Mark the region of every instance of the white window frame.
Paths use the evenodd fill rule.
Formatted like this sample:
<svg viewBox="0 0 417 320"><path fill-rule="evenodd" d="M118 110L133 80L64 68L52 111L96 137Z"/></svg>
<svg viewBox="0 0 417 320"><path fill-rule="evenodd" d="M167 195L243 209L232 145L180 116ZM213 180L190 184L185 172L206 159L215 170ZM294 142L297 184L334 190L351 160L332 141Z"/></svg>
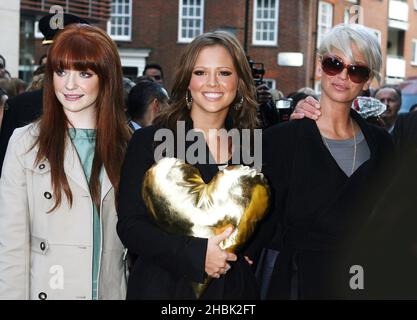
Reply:
<svg viewBox="0 0 417 320"><path fill-rule="evenodd" d="M348 24L350 21L350 8L345 8L344 11L344 24Z"/></svg>
<svg viewBox="0 0 417 320"><path fill-rule="evenodd" d="M132 39L132 0L128 0L129 12L127 13L121 13L117 12L115 16L112 12L110 18L107 23L107 32L113 40L120 41L131 41ZM112 34L111 31L112 26L113 26L117 29L120 25L123 29L127 27L128 27L128 34L118 35L120 34ZM129 18L129 22L127 26L126 24L118 25L119 24L113 25L112 22L112 18ZM111 3L111 7L116 6L116 11L120 0L112 0ZM124 3L119 3L124 5L126 4Z"/></svg>
<svg viewBox="0 0 417 320"><path fill-rule="evenodd" d="M333 27L333 13L334 9L332 4L324 1L319 1L319 7L317 19L317 48L319 48L322 39L324 34ZM323 7L327 7L327 9L330 9L330 15L326 17L325 22L325 23L320 22L323 15L324 13ZM327 29L324 33L322 33L321 28L322 27L323 27ZM326 11L329 12L329 10Z"/></svg>
<svg viewBox="0 0 417 320"><path fill-rule="evenodd" d="M35 39L43 39L44 37L44 36L40 30L39 27L39 21L34 21L34 35Z"/></svg>
<svg viewBox="0 0 417 320"><path fill-rule="evenodd" d="M417 66L417 39L412 39L412 43L411 47L412 51L411 56L411 65L413 66ZM413 58L414 55L414 60Z"/></svg>
<svg viewBox="0 0 417 320"><path fill-rule="evenodd" d="M191 42L194 38L196 36L203 33L204 27L204 7L205 3L204 0L200 0L200 15L188 16L183 16L183 11L184 7L188 8L193 7L195 13L198 6L195 0L186 0L189 4L184 5L184 0L179 0L179 12L178 17L179 15L178 24L178 43L187 43ZM188 20L194 20L191 28L189 24L185 28L187 35L190 29L197 30L198 34L194 34L194 37L187 37L189 36L183 37L182 34L183 28L182 23L183 25L183 19L187 19L188 23L192 22ZM196 20L200 20L200 28L193 27ZM188 2L192 1L192 4Z"/></svg>
<svg viewBox="0 0 417 320"><path fill-rule="evenodd" d="M260 10L265 9L271 10L271 6L268 7L264 6L263 8L258 8L258 4L258 0L254 0L253 18L252 31L252 45L273 46L277 46L278 42L279 10L279 0L275 0L275 5L274 12L275 18L257 18L258 9ZM274 23L274 29L268 29L268 34L273 30L273 40L257 40L257 33L263 33L257 29L257 22L264 23ZM266 4L270 5L272 0L262 0L264 5Z"/></svg>

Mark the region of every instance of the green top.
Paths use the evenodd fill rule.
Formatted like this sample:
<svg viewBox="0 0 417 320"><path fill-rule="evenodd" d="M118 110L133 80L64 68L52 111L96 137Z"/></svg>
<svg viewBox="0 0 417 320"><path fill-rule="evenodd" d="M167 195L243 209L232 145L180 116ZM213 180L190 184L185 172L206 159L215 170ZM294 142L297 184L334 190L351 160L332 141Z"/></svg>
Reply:
<svg viewBox="0 0 417 320"><path fill-rule="evenodd" d="M91 174L93 161L94 157L96 137L96 129L79 129L69 128L69 135L72 142L76 149L84 171L87 180L89 183ZM93 237L92 278L92 296L93 300L98 300L98 279L100 264L101 235L100 218L96 205L93 202ZM102 178L100 174L100 180Z"/></svg>

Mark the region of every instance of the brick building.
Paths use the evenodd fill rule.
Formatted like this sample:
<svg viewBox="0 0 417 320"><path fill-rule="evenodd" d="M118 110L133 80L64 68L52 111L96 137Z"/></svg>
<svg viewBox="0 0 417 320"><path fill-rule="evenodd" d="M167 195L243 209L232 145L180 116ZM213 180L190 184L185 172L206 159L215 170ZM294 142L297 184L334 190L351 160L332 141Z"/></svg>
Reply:
<svg viewBox="0 0 417 320"><path fill-rule="evenodd" d="M47 52L47 47L41 45L43 37L38 28L38 22L40 18L49 13L59 14L64 12L73 14L85 19L91 23L99 26L105 29L107 22L110 18L111 10L111 0L104 0L100 1L90 0L67 0L63 1L41 0L20 0L20 30L19 53L19 78L29 82L32 77L32 73L38 65L39 58Z"/></svg>
<svg viewBox="0 0 417 320"><path fill-rule="evenodd" d="M166 86L170 88L178 58L186 44L190 42L194 36L203 32L218 30L224 30L234 33L246 48L248 54L254 62L263 63L266 72L264 77L270 86L275 87L287 93L312 83L314 79L314 66L311 59L314 46L312 34L315 25L314 16L315 10L314 1L304 0L235 0L231 1L215 0L130 0L112 0L113 6L118 8L112 14L113 20L123 16L118 13L124 11L122 7L131 6L131 22L125 25L132 31L126 33L126 38L116 37L124 66L129 66L129 61L123 61L127 52L136 57L130 60L133 64L127 71L132 75L141 74L145 62L156 62L161 64L166 75ZM277 62L280 53L287 53L281 57L281 64L295 64L298 66L279 66ZM257 13L254 20L253 13L255 9Z"/></svg>
<svg viewBox="0 0 417 320"><path fill-rule="evenodd" d="M389 83L394 84L402 82L404 79L417 76L417 1L411 0L352 0L348 1L332 0L319 1L319 13L322 17L323 24L325 29L342 22L349 22L350 18L355 21L359 13L359 22L370 28L378 37L381 44L383 59L383 64L381 74L381 84ZM372 86L376 87L379 85L375 82Z"/></svg>
<svg viewBox="0 0 417 320"><path fill-rule="evenodd" d="M417 75L417 1L411 0L216 0L109 0L100 2L88 0L43 1L21 0L21 59L20 70L33 69L25 60L29 56L34 64L45 49L40 44L40 35L30 31L35 26L35 21L49 10L51 5L61 3L68 12L80 15L106 30L117 43L125 75L134 78L141 75L146 62L157 62L164 68L166 88L171 89L174 72L179 56L186 45L197 35L203 32L218 30L226 30L236 35L253 61L263 63L266 71L264 78L271 87L276 87L286 95L302 87L309 86L319 88L319 78L316 72L316 48L324 33L333 26L339 23L353 21L362 23L376 33L381 41L383 57L382 83L397 83L408 77ZM39 37L35 44L28 45L28 37Z"/></svg>

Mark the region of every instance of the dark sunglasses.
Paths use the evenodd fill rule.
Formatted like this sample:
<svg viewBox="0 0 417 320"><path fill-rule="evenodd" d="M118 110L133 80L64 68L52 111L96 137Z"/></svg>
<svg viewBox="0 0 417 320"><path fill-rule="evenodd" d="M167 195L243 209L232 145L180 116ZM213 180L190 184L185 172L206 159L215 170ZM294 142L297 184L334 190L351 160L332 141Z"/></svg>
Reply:
<svg viewBox="0 0 417 320"><path fill-rule="evenodd" d="M346 67L348 75L351 81L355 83L364 83L369 79L371 71L367 66L356 64L346 64L339 58L335 56L328 55L323 57L321 61L322 69L326 74L330 76L334 76L342 72Z"/></svg>

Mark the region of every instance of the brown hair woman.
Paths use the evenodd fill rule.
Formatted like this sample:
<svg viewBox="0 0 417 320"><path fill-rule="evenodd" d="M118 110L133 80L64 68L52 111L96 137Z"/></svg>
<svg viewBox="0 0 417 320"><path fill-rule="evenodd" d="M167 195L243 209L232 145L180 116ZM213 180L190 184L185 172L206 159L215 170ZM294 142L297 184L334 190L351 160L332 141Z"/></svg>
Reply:
<svg viewBox="0 0 417 320"><path fill-rule="evenodd" d="M224 32L204 33L195 38L186 48L179 62L171 97L170 107L162 110L155 120L155 125L136 131L130 143L122 170L118 203L118 234L130 252L138 256L130 277L127 299L196 299L191 282L201 283L207 274L214 279L200 298L207 299L234 299L257 298L257 292L251 267L240 254L228 253L220 248L219 243L230 235L230 231L226 230L221 234L208 239L189 236L180 236L167 233L153 223L141 195L142 182L146 172L155 162L155 135L159 129L171 129L177 136L176 154L179 158L179 144L183 144L188 151L190 143L181 138L178 124L184 120L185 135L192 131L204 134L206 153L194 166L199 170L204 181L209 182L224 166L231 164L232 154L236 146L231 142L218 145L218 136L210 134L210 130L231 129L248 129L252 131L257 125L255 91L249 65L242 48L234 36ZM186 162L191 163L187 157Z"/></svg>
<svg viewBox="0 0 417 320"><path fill-rule="evenodd" d="M0 185L0 297L11 299L121 299L125 297L126 281L124 270L124 249L115 231L116 217L114 196L118 188L120 167L130 136L123 110L122 70L116 46L106 33L98 28L89 25L75 24L67 27L58 34L50 50L46 67L43 103L43 115L38 122L15 130L7 149Z"/></svg>

